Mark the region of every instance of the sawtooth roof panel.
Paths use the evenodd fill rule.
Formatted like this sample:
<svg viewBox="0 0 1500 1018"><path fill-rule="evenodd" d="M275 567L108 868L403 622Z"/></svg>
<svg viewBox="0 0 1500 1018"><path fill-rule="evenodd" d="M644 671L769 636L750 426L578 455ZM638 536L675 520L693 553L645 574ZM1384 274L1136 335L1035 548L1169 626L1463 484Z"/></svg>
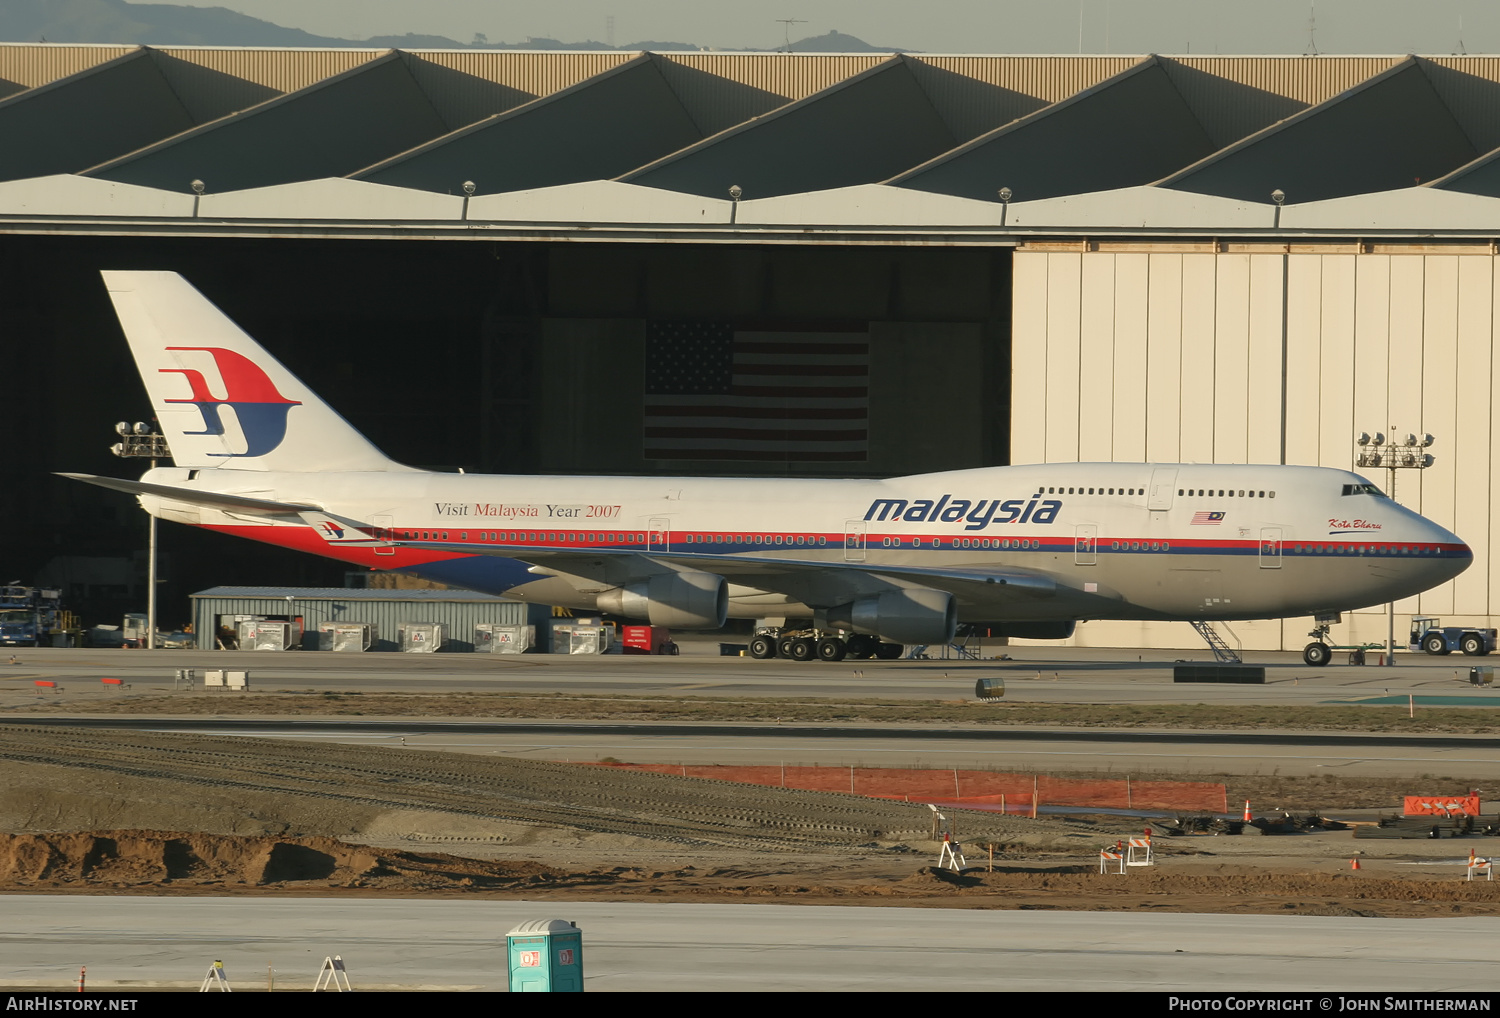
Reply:
<svg viewBox="0 0 1500 1018"><path fill-rule="evenodd" d="M1500 106L1500 58L1459 56L1446 58L1417 58L1436 90L1479 152L1485 152L1500 147L1500 117L1496 114Z"/></svg>
<svg viewBox="0 0 1500 1018"><path fill-rule="evenodd" d="M837 189L788 195L740 202L735 221L744 225L940 226L999 226L1003 208L997 201L986 202L878 184L863 184Z"/></svg>
<svg viewBox="0 0 1500 1018"><path fill-rule="evenodd" d="M385 220L420 220L459 219L463 206L463 198L340 178L327 178L203 196L197 213L200 218L213 218Z"/></svg>
<svg viewBox="0 0 1500 1018"><path fill-rule="evenodd" d="M664 78L655 59L644 54L629 63L517 109L493 117L355 174L360 179L410 188L454 193L466 179L475 183L478 193L486 194L613 177L701 140L700 132Z"/></svg>
<svg viewBox="0 0 1500 1018"><path fill-rule="evenodd" d="M1357 56L1188 56L1161 57L1163 66L1218 146L1226 146L1364 83L1401 62L1401 58Z"/></svg>
<svg viewBox="0 0 1500 1018"><path fill-rule="evenodd" d="M279 93L299 91L378 59L390 51L383 48L361 49L289 49L249 47L164 46L157 51L186 62L267 87Z"/></svg>
<svg viewBox="0 0 1500 1018"><path fill-rule="evenodd" d="M1140 62L1139 57L1075 57L908 55L906 59L914 75L958 141L965 142L1079 93L1121 73Z"/></svg>
<svg viewBox="0 0 1500 1018"><path fill-rule="evenodd" d="M955 140L902 58L894 58L806 99L793 103L750 123L715 135L692 147L620 177L624 181L709 196L723 196L730 185L740 185L749 199L874 182L953 147Z"/></svg>
<svg viewBox="0 0 1500 1018"><path fill-rule="evenodd" d="M674 191L612 181L588 181L574 184L474 197L469 204L468 215L469 220L502 222L726 224L730 221L731 202L723 199L706 198Z"/></svg>
<svg viewBox="0 0 1500 1018"><path fill-rule="evenodd" d="M1310 230L1333 229L1340 230L1381 229L1483 230L1490 231L1500 229L1500 198L1476 195L1424 186L1415 186L1392 191L1356 195L1286 207L1281 211L1280 224L1283 229Z"/></svg>
<svg viewBox="0 0 1500 1018"><path fill-rule="evenodd" d="M1152 58L1095 87L985 135L889 181L899 186L981 200L993 200L1000 186L1009 187L1018 198L1033 199L1146 184L1212 153L1216 148L1159 63Z"/></svg>
<svg viewBox="0 0 1500 1018"><path fill-rule="evenodd" d="M30 88L42 86L118 58L141 48L133 45L90 45L56 44L0 43L0 99Z"/></svg>
<svg viewBox="0 0 1500 1018"><path fill-rule="evenodd" d="M410 68L417 81L454 127L468 125L570 87L610 71L640 56L630 52L578 52L556 53L496 50L408 50Z"/></svg>
<svg viewBox="0 0 1500 1018"><path fill-rule="evenodd" d="M1476 158L1474 147L1417 62L1412 57L1356 88L1258 133L1159 182L1162 186L1263 202L1273 190L1281 189L1291 201L1302 203L1364 192L1387 190L1435 179Z"/></svg>
<svg viewBox="0 0 1500 1018"><path fill-rule="evenodd" d="M1275 207L1205 194L1177 191L1151 186L1138 186L1121 189L1011 203L1006 219L1007 226L1027 229L1092 227L1181 229L1266 228L1273 225Z"/></svg>
<svg viewBox="0 0 1500 1018"><path fill-rule="evenodd" d="M71 76L0 101L0 180L76 172L194 126L195 121L180 101L146 50L138 50Z"/></svg>
<svg viewBox="0 0 1500 1018"><path fill-rule="evenodd" d="M202 179L214 193L352 173L393 153L403 151L446 132L448 128L412 76L400 54L395 52L301 91L266 102L243 113L220 120L90 170L90 175L150 186L181 188L194 179Z"/></svg>
<svg viewBox="0 0 1500 1018"><path fill-rule="evenodd" d="M192 216L193 195L66 174L0 182L0 215L63 217L112 217L151 218Z"/></svg>

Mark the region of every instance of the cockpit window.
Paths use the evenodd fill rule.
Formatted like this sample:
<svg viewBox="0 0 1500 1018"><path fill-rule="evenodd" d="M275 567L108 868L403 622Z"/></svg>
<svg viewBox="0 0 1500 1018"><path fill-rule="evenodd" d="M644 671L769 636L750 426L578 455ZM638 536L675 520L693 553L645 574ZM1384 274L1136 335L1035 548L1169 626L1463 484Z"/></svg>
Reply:
<svg viewBox="0 0 1500 1018"><path fill-rule="evenodd" d="M1385 498L1384 494L1379 488L1372 484L1366 483L1360 484L1347 484L1343 485L1342 496L1361 495L1371 495L1376 497Z"/></svg>

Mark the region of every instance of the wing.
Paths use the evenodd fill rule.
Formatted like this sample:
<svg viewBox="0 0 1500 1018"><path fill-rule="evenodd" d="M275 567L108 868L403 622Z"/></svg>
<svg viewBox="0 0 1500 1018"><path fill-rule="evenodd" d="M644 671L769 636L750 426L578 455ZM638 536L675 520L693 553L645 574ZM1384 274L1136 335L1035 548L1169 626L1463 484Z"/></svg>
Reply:
<svg viewBox="0 0 1500 1018"><path fill-rule="evenodd" d="M643 580L662 573L693 570L718 574L735 584L785 595L810 608L829 608L894 589L922 587L951 593L962 607L992 607L998 603L1032 603L1053 598L1060 592L1058 582L1044 573L1007 566L957 567L895 566L827 560L741 555L704 555L676 552L646 553L623 549L572 550L506 544L480 545L432 541L396 541L397 546L507 557L529 562L537 574L564 576L582 590L599 590Z"/></svg>

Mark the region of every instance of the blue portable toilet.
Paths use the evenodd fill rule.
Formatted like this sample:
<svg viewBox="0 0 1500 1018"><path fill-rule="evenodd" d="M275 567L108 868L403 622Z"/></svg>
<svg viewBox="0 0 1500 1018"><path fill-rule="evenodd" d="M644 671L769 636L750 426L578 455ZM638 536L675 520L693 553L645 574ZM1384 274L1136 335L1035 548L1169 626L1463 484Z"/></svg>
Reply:
<svg viewBox="0 0 1500 1018"><path fill-rule="evenodd" d="M555 920L530 920L517 926L507 934L509 988L511 992L582 992L584 988L580 930L571 921Z"/></svg>

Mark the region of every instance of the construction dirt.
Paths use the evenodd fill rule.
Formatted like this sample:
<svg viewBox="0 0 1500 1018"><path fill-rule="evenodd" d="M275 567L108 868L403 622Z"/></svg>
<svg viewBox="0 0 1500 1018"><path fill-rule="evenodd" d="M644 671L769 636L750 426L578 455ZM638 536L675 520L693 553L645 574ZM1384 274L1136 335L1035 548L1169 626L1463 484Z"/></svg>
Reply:
<svg viewBox="0 0 1500 1018"><path fill-rule="evenodd" d="M1500 914L1500 884L1464 881L1469 847L1486 857L1494 839L1415 841L1354 840L1348 830L1284 835L1154 837L1155 866L1100 875L1099 851L1142 831L1142 819L1101 816L1031 818L952 810L958 842L973 868L961 876L933 869L940 845L932 837L933 814L924 805L587 765L317 742L7 724L0 727L0 836L0 891L365 895L788 902L1045 909L1123 909L1401 916ZM1286 807L1329 812L1358 805L1396 805L1399 783L1275 778ZM1456 777L1453 788L1422 788L1424 795L1464 791Z"/></svg>

